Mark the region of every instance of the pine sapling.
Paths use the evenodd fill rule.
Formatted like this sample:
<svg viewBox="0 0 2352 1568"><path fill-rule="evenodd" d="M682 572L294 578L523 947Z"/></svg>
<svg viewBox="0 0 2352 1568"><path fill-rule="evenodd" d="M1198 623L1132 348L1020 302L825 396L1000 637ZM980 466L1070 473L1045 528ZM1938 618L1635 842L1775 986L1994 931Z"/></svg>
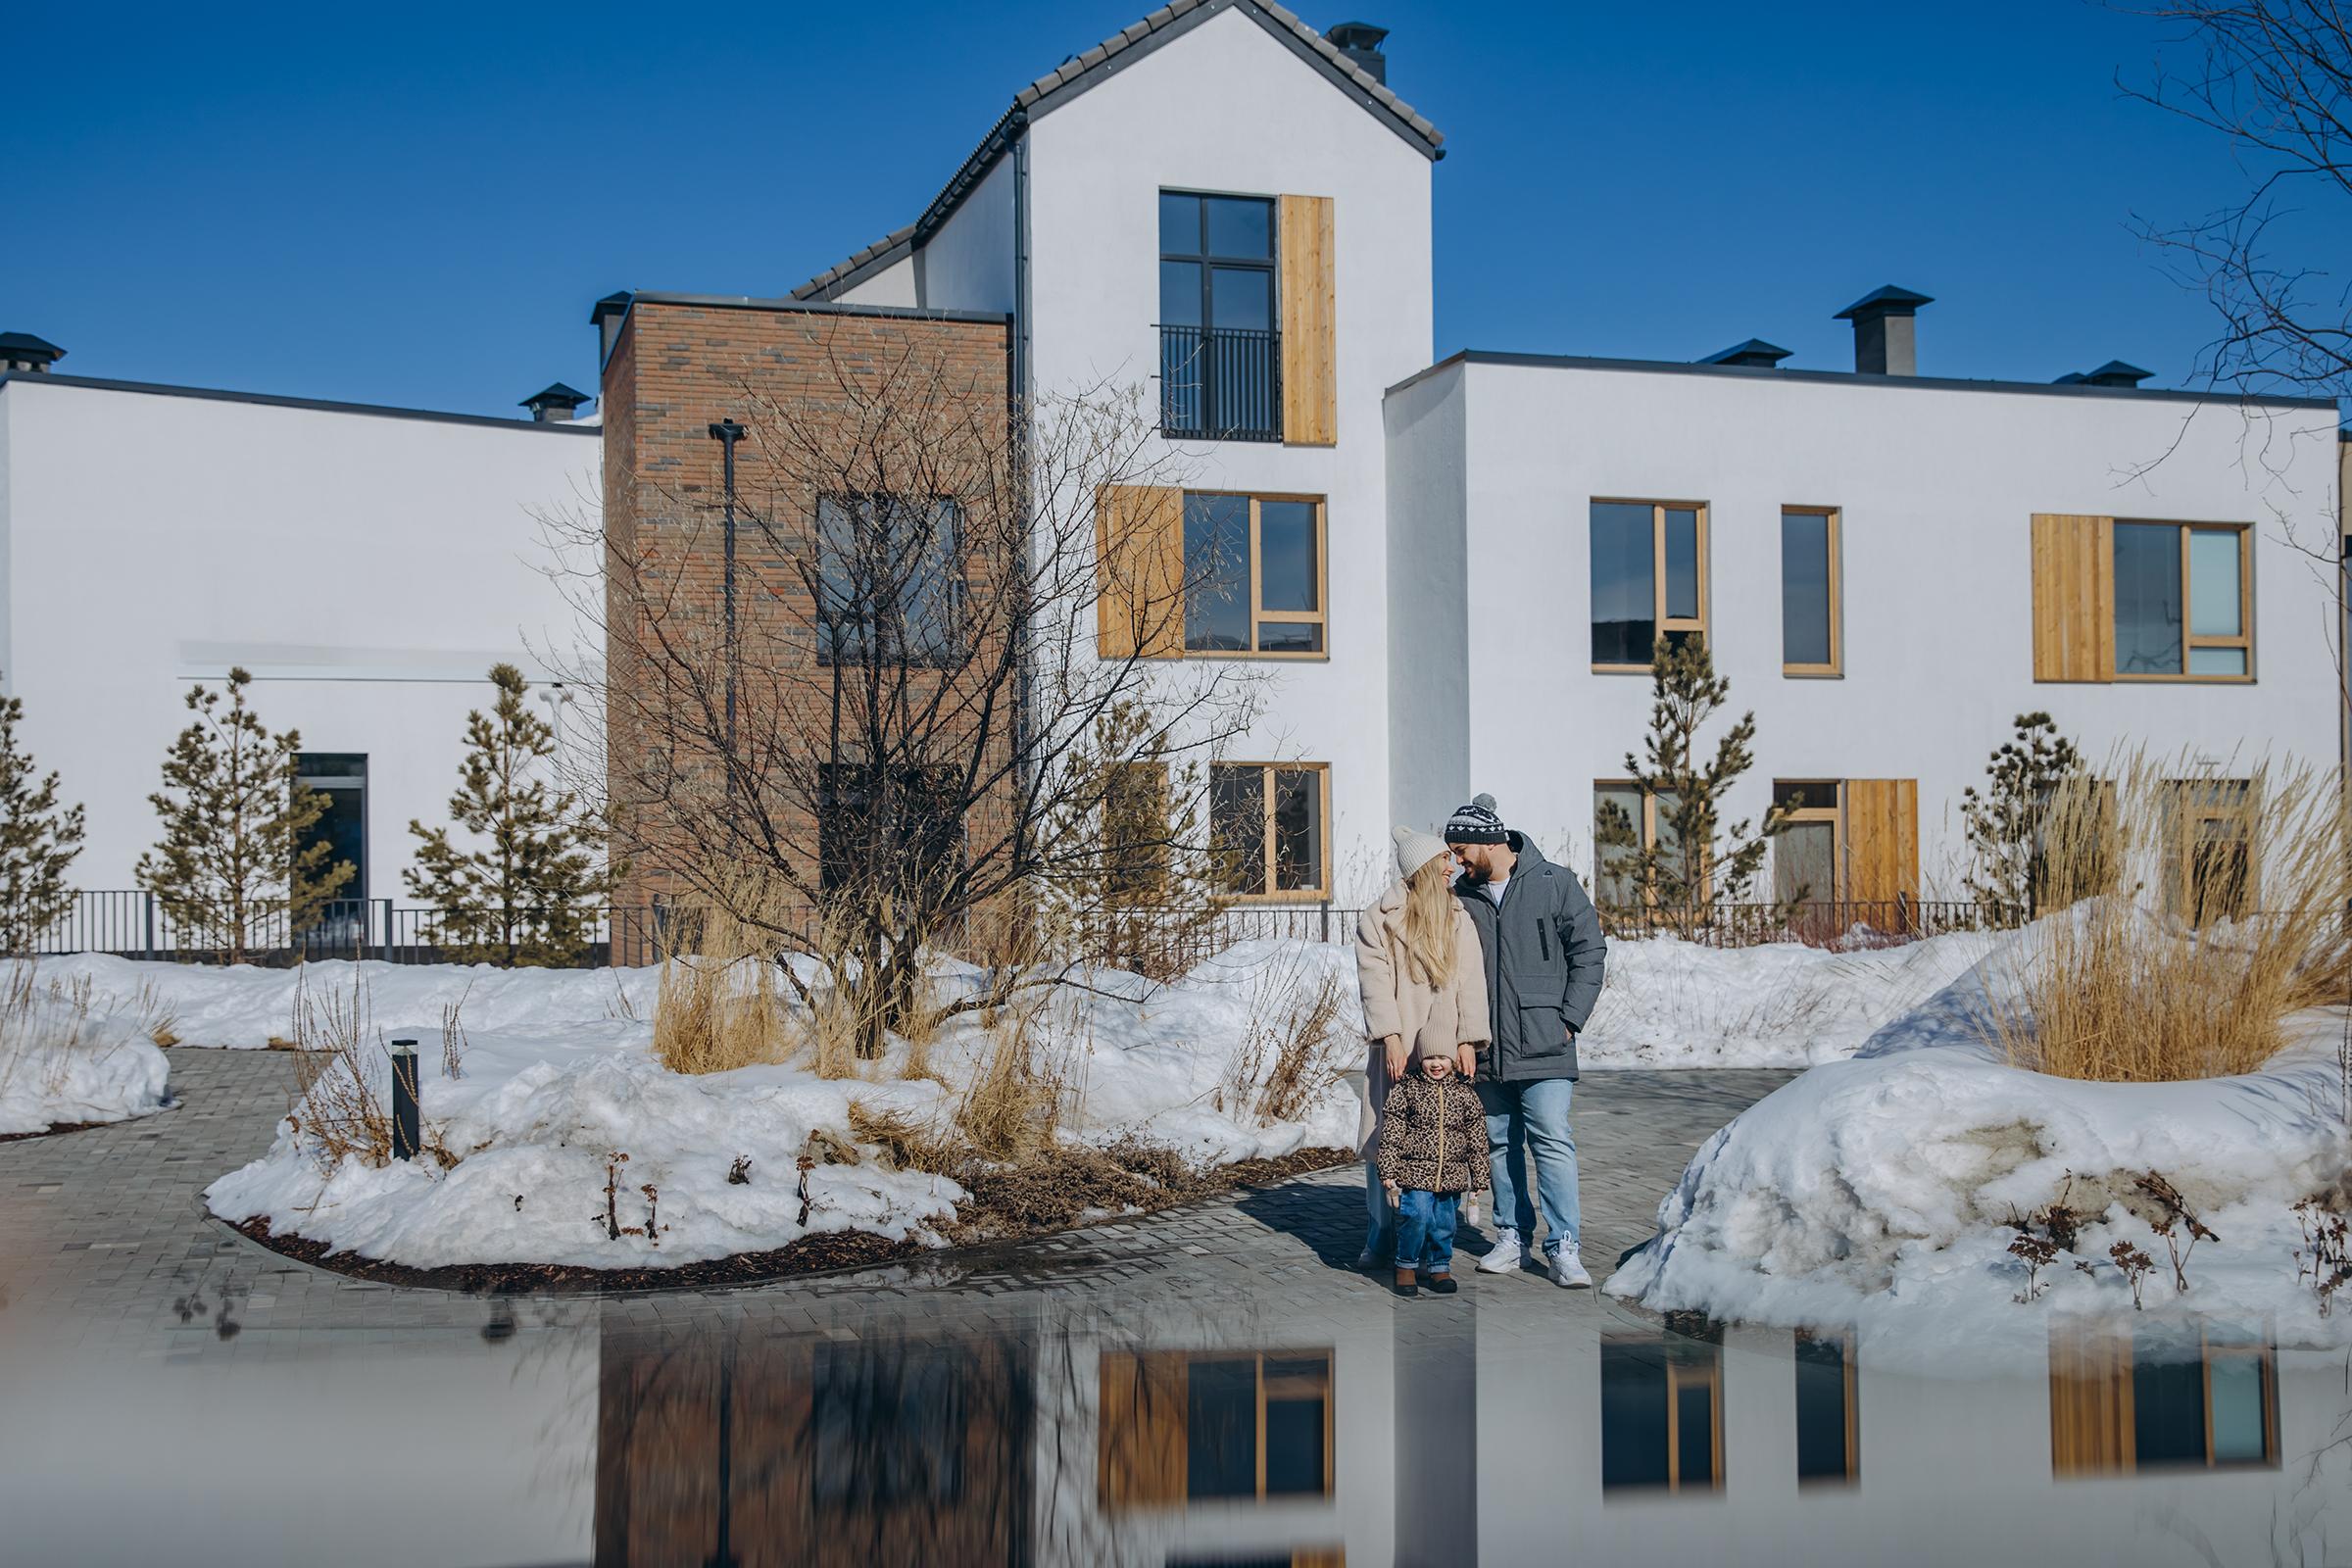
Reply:
<svg viewBox="0 0 2352 1568"><path fill-rule="evenodd" d="M2053 895L2063 902L2099 888L2108 878L2107 868L2090 864L2054 868L2048 862L2052 809L2097 807L2095 798L2069 794L2092 787L2080 753L2045 710L2016 715L2014 736L1992 752L1983 794L1974 785L1963 790L1961 812L1972 863L1965 882L1973 899L1995 909L2005 924L2033 919ZM2071 854L2103 859L2096 848L2104 835L2085 831L2057 833Z"/></svg>
<svg viewBox="0 0 2352 1568"><path fill-rule="evenodd" d="M468 753L460 767L461 783L450 799L451 824L428 829L413 819L409 830L419 842L406 879L411 892L441 911L440 944L452 961L559 966L574 961L587 943L596 908L612 885L590 851L591 836L573 798L551 782L555 730L527 708L527 682L515 666L501 662L487 672L498 695L491 712L472 711L467 720ZM453 825L469 836L475 847L462 850L451 839Z"/></svg>
<svg viewBox="0 0 2352 1568"><path fill-rule="evenodd" d="M16 731L24 713L21 698L0 698L0 955L29 955L45 930L71 910L74 896L66 879L69 866L80 851L84 829L83 807L59 808L59 774L36 776L31 757L20 747Z"/></svg>

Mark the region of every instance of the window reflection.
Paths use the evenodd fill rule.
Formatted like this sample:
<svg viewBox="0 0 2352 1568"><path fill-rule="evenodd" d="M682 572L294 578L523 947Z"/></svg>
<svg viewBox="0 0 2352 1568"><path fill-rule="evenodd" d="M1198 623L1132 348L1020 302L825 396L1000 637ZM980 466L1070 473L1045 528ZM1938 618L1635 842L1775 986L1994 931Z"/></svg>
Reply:
<svg viewBox="0 0 2352 1568"><path fill-rule="evenodd" d="M2209 1468L2278 1464L2277 1376L2274 1349L2258 1332L2234 1325L2207 1324L2179 1329L2148 1327L2121 1330L2080 1322L2052 1325L2049 1370L2053 1473L2061 1478L2125 1473L2163 1467Z"/></svg>
<svg viewBox="0 0 2352 1568"><path fill-rule="evenodd" d="M1850 1482L1858 1479L1859 1462L1858 1442L1857 1370L1849 1336L1797 1333L1794 1343L1797 1475L1801 1482Z"/></svg>
<svg viewBox="0 0 2352 1568"><path fill-rule="evenodd" d="M1601 1344L1602 1489L1718 1490L1722 1484L1721 1349L1717 1346L1667 1335L1655 1340L1608 1340Z"/></svg>
<svg viewBox="0 0 2352 1568"><path fill-rule="evenodd" d="M1100 1495L1108 1508L1331 1494L1332 1488L1332 1355L1328 1349L1291 1353L1105 1351L1101 1362Z"/></svg>

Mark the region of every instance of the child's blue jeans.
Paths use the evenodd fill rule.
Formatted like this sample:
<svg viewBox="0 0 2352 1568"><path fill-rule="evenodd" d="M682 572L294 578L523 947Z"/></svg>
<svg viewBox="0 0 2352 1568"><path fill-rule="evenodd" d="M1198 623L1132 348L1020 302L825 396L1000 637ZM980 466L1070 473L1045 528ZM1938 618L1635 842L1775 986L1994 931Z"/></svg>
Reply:
<svg viewBox="0 0 2352 1568"><path fill-rule="evenodd" d="M1428 1273L1449 1273L1458 1214L1459 1194L1406 1189L1400 1195L1396 1223L1396 1263L1398 1268L1415 1268Z"/></svg>

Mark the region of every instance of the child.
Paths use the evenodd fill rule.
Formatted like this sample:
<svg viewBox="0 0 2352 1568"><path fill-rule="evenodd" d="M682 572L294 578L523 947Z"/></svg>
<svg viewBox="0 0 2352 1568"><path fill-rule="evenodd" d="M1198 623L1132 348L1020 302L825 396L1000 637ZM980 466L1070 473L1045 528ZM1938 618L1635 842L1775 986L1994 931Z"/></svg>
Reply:
<svg viewBox="0 0 2352 1568"><path fill-rule="evenodd" d="M1478 1093L1457 1075L1451 1054L1425 1051L1416 1057L1412 1071L1390 1090L1385 1103L1377 1159L1386 1190L1396 1204L1395 1294L1410 1298L1424 1283L1434 1294L1450 1295L1459 1288L1449 1272L1461 1195L1486 1190L1489 1185L1486 1121Z"/></svg>

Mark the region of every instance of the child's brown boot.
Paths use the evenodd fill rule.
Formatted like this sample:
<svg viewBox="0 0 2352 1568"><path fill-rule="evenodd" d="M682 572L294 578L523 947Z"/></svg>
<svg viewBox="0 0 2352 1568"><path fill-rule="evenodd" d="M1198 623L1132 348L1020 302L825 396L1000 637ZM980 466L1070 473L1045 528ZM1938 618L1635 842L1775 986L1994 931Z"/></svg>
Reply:
<svg viewBox="0 0 2352 1568"><path fill-rule="evenodd" d="M1395 1295L1409 1298L1418 1295L1418 1281L1416 1269L1400 1267L1396 1270L1393 1288Z"/></svg>
<svg viewBox="0 0 2352 1568"><path fill-rule="evenodd" d="M1420 1282L1422 1287L1434 1294L1443 1295L1451 1295L1458 1291L1458 1285L1449 1272L1433 1272Z"/></svg>

